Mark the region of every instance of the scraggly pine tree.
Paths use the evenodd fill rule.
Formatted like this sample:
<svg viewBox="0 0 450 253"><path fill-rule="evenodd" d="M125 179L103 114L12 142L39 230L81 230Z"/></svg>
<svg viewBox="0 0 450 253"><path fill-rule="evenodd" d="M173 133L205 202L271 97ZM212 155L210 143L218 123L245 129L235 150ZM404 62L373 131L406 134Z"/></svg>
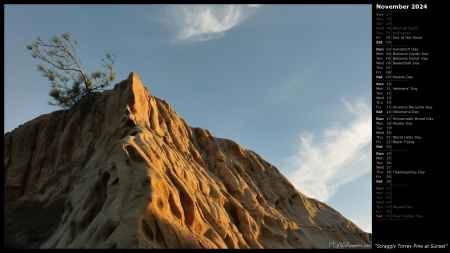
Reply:
<svg viewBox="0 0 450 253"><path fill-rule="evenodd" d="M105 58L101 58L103 65L107 70L106 72L100 71L93 72L89 75L84 72L82 63L78 57L77 50L78 40L73 40L67 32L58 37L54 35L48 42L44 42L39 36L33 44L27 45L27 49L32 52L32 57L43 61L47 66L43 64L38 64L38 71L42 72L43 76L47 77L51 82L52 87L49 94L55 101L48 101L49 105L59 106L64 109L70 108L76 103L84 97L93 93L102 91L115 80L115 75L114 66L116 55L107 53ZM73 81L71 86L68 82Z"/></svg>

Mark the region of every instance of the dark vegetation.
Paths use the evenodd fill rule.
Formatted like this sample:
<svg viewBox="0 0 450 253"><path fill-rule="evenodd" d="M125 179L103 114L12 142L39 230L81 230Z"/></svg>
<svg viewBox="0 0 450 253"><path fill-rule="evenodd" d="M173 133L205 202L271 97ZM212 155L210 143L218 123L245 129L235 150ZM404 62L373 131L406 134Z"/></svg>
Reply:
<svg viewBox="0 0 450 253"><path fill-rule="evenodd" d="M37 200L21 200L4 207L4 249L24 249L37 248L48 239L57 227L64 211L64 199L60 199L47 204Z"/></svg>

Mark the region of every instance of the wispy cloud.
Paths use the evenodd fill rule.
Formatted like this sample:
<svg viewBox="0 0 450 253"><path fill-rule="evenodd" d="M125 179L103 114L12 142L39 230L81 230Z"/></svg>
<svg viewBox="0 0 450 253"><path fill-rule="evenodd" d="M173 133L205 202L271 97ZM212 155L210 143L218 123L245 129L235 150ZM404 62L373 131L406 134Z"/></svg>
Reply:
<svg viewBox="0 0 450 253"><path fill-rule="evenodd" d="M186 42L194 42L205 41L213 39L217 39L223 37L225 32L231 29L251 16L254 11L261 6L257 4L250 4L248 5L178 5L170 6L169 14L173 20L177 34L177 41Z"/></svg>
<svg viewBox="0 0 450 253"><path fill-rule="evenodd" d="M273 103L284 103L288 102L297 101L304 95L303 89L309 85L308 79L310 78L310 74L302 73L291 77L273 87L268 93L268 102Z"/></svg>
<svg viewBox="0 0 450 253"><path fill-rule="evenodd" d="M321 201L326 201L335 193L338 187L356 179L371 170L372 117L371 114L371 108L368 103L361 99L351 103L342 98L344 104L347 112L351 115L351 120L345 125L327 129L317 138L314 133L306 132L300 134L299 152L289 159L290 163L294 170L289 173L288 177L298 190L307 196L315 198Z"/></svg>

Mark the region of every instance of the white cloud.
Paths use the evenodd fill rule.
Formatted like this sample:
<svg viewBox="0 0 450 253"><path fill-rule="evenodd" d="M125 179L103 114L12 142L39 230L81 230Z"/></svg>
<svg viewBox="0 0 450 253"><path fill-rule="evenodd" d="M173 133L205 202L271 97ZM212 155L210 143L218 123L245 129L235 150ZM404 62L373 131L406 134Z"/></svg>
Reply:
<svg viewBox="0 0 450 253"><path fill-rule="evenodd" d="M177 40L184 42L194 42L205 41L213 39L217 39L223 37L225 32L231 29L249 17L260 5L254 4L247 5L178 5L170 6L170 10L169 15L173 18L173 22L177 33Z"/></svg>
<svg viewBox="0 0 450 253"><path fill-rule="evenodd" d="M299 152L289 159L290 163L294 170L289 173L288 177L298 190L307 196L315 198L321 201L326 201L333 195L340 186L356 179L371 170L372 117L371 114L371 106L361 99L354 102L350 103L343 98L342 100L345 105L347 111L351 116L351 120L337 128L335 127L325 130L322 135L316 138L314 133L305 132L300 135L300 143Z"/></svg>
<svg viewBox="0 0 450 253"><path fill-rule="evenodd" d="M370 233L372 233L372 221L371 217L366 217L372 213L372 209L368 209L370 210L365 210L368 212L361 212L360 214L353 217L351 219L353 223L357 224L358 227L364 231Z"/></svg>

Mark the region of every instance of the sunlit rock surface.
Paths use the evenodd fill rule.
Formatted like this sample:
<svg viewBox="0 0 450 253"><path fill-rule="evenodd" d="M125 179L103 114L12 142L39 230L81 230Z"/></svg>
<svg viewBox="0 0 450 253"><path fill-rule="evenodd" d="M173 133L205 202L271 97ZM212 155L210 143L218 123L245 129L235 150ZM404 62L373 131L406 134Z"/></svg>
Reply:
<svg viewBox="0 0 450 253"><path fill-rule="evenodd" d="M116 84L114 89L98 94L68 110L57 111L39 117L24 124L4 135L4 189L5 207L24 199L32 199L47 203L60 199L64 200L63 214L53 218L60 221L49 237L42 241L39 248L329 248L332 242L366 246L372 243L372 235L363 231L328 205L302 194L272 165L253 152L228 139L215 138L208 130L190 127L165 101L152 96L135 73L130 73L128 79Z"/></svg>

